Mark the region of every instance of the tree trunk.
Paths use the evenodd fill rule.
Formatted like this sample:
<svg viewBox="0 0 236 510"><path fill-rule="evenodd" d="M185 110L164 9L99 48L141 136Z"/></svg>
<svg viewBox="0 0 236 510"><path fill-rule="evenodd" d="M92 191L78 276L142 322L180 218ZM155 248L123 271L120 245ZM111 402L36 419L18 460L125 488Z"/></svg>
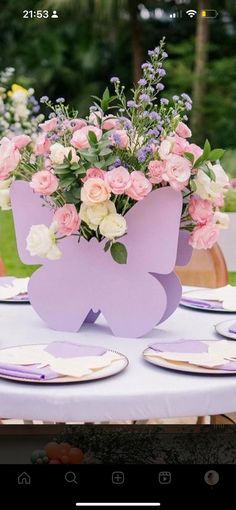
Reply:
<svg viewBox="0 0 236 510"><path fill-rule="evenodd" d="M197 8L198 14L197 23L196 38L195 61L195 65L193 89L193 109L191 121L191 126L194 134L198 141L201 141L201 131L204 119L203 109L204 107L204 99L206 88L205 75L208 57L209 24L207 19L200 15L202 9L203 10L209 8L209 0L198 0L198 4Z"/></svg>
<svg viewBox="0 0 236 510"><path fill-rule="evenodd" d="M133 80L135 85L141 77L142 51L141 28L141 23L139 19L139 11L138 6L140 2L137 0L128 0L128 6L130 18L131 34L132 53L133 65Z"/></svg>

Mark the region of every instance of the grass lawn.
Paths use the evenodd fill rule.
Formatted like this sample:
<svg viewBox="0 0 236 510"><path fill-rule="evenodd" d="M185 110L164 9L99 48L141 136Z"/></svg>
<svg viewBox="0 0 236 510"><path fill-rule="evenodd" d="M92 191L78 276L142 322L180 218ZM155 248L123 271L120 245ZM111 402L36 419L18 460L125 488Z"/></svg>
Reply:
<svg viewBox="0 0 236 510"><path fill-rule="evenodd" d="M30 266L22 264L18 256L16 245L15 235L11 211L0 211L0 256L3 260L6 267L7 274L18 277L30 276L34 270L38 266Z"/></svg>
<svg viewBox="0 0 236 510"><path fill-rule="evenodd" d="M11 211L6 211L4 212L0 211L0 256L3 260L5 264L7 270L7 274L19 277L30 276L37 266L29 266L22 264L18 256L16 245L14 229ZM232 285L236 285L236 272L231 272L233 273L229 273L229 281Z"/></svg>

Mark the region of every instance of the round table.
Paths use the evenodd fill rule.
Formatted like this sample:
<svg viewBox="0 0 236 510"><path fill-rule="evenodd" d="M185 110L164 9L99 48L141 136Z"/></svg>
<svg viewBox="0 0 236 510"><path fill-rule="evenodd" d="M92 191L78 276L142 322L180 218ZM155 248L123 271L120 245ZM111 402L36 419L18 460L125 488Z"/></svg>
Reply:
<svg viewBox="0 0 236 510"><path fill-rule="evenodd" d="M143 338L137 339L119 338L112 335L103 318L99 318L96 324L84 326L79 333L66 333L48 329L30 305L16 304L0 304L0 347L31 343L44 343L61 340L76 341L87 344L98 345L120 351L128 357L129 365L125 371L112 377L98 381L66 385L41 385L0 380L0 417L5 418L13 418L59 422L83 421L81 422L124 420L141 420L155 418L214 415L236 411L236 376L216 376L184 374L150 365L142 357L142 352L148 345L156 340L187 339L204 339L221 338L214 333L214 326L217 322L229 319L236 320L234 314L197 311L179 307L170 318Z"/></svg>

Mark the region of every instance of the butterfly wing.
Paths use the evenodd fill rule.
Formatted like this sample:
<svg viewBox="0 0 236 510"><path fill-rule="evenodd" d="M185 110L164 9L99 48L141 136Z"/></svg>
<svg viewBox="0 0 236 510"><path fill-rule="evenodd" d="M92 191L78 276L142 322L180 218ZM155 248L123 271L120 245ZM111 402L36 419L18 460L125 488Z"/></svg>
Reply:
<svg viewBox="0 0 236 510"><path fill-rule="evenodd" d="M40 264L45 263L46 260L36 256L31 256L26 247L26 240L32 225L43 224L48 226L52 223L53 213L50 207L44 206L41 196L33 191L29 186L29 182L23 181L15 181L11 187L11 201L14 221L17 245L19 255L23 263L28 264Z"/></svg>
<svg viewBox="0 0 236 510"><path fill-rule="evenodd" d="M127 213L126 217L128 228L128 232L123 241L127 247L129 260L138 267L141 265L143 271L167 274L171 272L175 265L177 253L179 233L179 227L182 209L182 196L180 192L176 192L170 187L163 187L152 192L143 200L134 205L132 209Z"/></svg>

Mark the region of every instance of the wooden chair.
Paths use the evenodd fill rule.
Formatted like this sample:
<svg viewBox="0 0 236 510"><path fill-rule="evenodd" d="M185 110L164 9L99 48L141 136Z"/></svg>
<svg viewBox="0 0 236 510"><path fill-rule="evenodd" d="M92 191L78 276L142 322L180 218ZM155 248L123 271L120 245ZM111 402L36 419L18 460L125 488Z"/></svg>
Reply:
<svg viewBox="0 0 236 510"><path fill-rule="evenodd" d="M5 276L6 274L6 272L4 264L1 258L0 259L0 276Z"/></svg>
<svg viewBox="0 0 236 510"><path fill-rule="evenodd" d="M223 254L217 242L211 249L205 250L193 250L193 254L189 263L185 267L176 266L176 272L180 279L183 285L184 285L215 288L227 285L228 281L228 272Z"/></svg>

